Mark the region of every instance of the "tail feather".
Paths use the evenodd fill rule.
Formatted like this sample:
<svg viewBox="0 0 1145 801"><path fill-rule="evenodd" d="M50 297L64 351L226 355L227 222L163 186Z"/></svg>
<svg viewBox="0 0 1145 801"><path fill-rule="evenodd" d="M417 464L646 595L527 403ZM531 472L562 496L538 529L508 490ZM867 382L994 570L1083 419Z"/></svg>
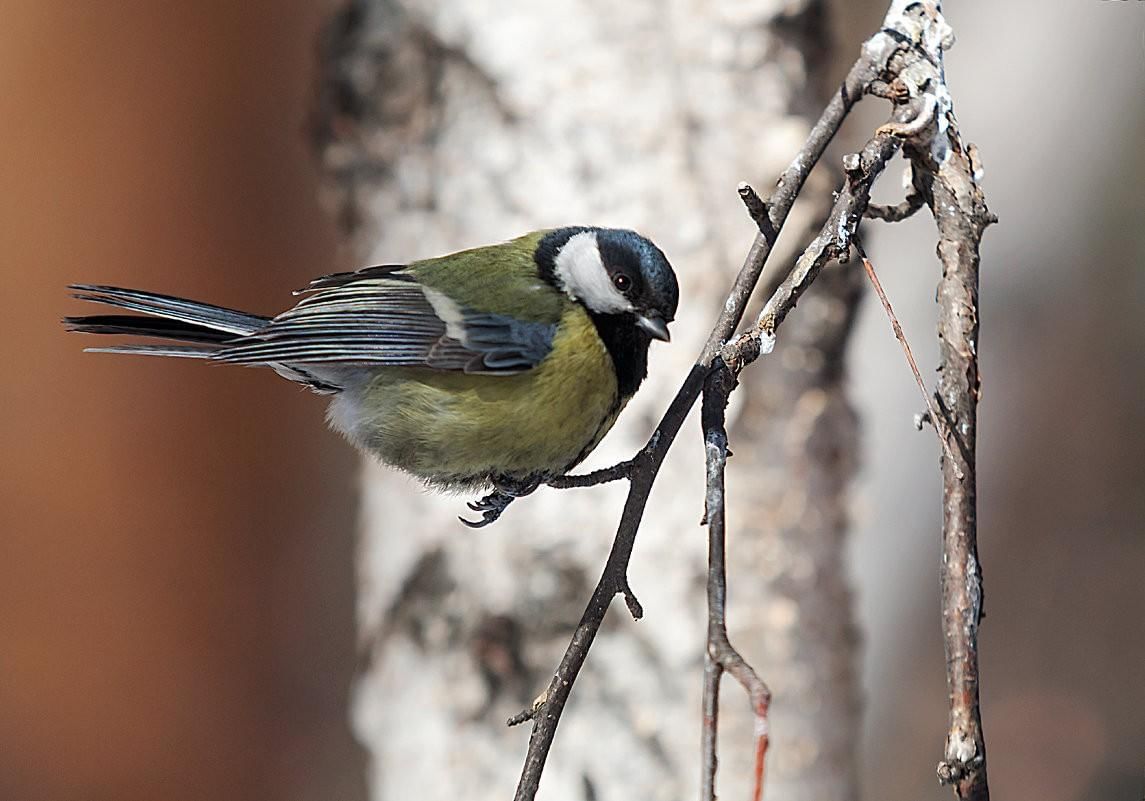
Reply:
<svg viewBox="0 0 1145 801"><path fill-rule="evenodd" d="M75 298L140 313L136 315L111 314L66 317L62 320L69 330L83 333L140 336L191 344L122 344L84 349L88 352L116 353L186 358L210 359L226 348L266 327L271 318L167 295L102 285L70 284ZM305 384L316 392L327 394L341 391L341 385L332 371L304 369L300 366L283 364L276 362L265 363L290 380Z"/></svg>
<svg viewBox="0 0 1145 801"><path fill-rule="evenodd" d="M203 303L160 294L108 286L78 284L68 287L76 292L77 299L104 304L168 320L176 321L216 332L221 332L237 336L250 335L266 325L269 318ZM96 331L96 333L141 333L138 329L130 331ZM139 323L142 328L154 324L154 319ZM74 318L77 326L84 325L84 318ZM122 316L116 325L124 325L124 321L132 318ZM169 336L165 333L152 335Z"/></svg>
<svg viewBox="0 0 1145 801"><path fill-rule="evenodd" d="M160 318L125 315L92 315L90 316L65 317L63 322L71 331L83 333L143 336L196 343L221 343L235 339L233 334L175 320Z"/></svg>
<svg viewBox="0 0 1145 801"><path fill-rule="evenodd" d="M85 348L83 352L92 353L111 353L160 356L182 358L191 358L208 359L218 350L217 346L206 346L198 347L194 346L162 345L115 345L111 346Z"/></svg>

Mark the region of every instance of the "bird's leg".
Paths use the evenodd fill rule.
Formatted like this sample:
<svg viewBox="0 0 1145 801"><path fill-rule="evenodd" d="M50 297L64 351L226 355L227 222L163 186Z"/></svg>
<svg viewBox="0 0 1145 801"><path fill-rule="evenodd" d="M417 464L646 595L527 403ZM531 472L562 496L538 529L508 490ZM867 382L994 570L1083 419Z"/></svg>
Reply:
<svg viewBox="0 0 1145 801"><path fill-rule="evenodd" d="M512 501L535 491L543 481L540 477L532 477L521 479L504 476L494 476L492 480L494 491L477 501L468 503L468 507L475 512L480 512L482 516L480 520L474 521L458 518L466 525L472 528L484 527L496 521Z"/></svg>

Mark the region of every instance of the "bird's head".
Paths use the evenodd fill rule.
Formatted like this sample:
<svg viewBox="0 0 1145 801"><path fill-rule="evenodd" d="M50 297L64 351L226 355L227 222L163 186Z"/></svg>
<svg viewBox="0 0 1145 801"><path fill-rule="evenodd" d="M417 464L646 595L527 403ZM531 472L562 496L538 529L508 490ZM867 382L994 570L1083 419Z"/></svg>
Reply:
<svg viewBox="0 0 1145 801"><path fill-rule="evenodd" d="M544 276L595 315L631 315L637 328L649 337L667 341L670 337L667 326L675 317L679 293L676 275L662 251L649 240L630 230L576 227L557 229L545 235L537 248L536 259Z"/></svg>

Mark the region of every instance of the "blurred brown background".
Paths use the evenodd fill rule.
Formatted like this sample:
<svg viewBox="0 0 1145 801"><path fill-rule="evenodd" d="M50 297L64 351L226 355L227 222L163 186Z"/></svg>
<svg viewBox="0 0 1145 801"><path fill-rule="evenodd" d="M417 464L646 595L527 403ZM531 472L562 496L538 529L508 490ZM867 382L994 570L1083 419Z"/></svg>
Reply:
<svg viewBox="0 0 1145 801"><path fill-rule="evenodd" d="M0 16L0 253L3 257L0 410L0 800L361 799L365 780L345 715L353 658L354 456L322 425L323 403L268 373L80 354L81 339L64 335L56 319L75 310L62 288L73 280L140 286L270 313L313 274L343 267L332 222L316 200L320 182L305 132L315 78L315 35L336 2L73 3L62 0L8 0ZM984 267L981 527L988 610L982 640L984 712L992 782L1000 799L1139 798L1145 781L1145 412L1145 192L1145 4L1078 0L1053 7L1023 0L1005 4L962 4L948 11L960 40L948 64L960 121L986 160L986 194L1002 224L987 233ZM908 426L920 402L877 308L868 303L851 362L869 457L857 500L853 563L866 644L867 735L860 746L867 798L943 798L930 772L940 753L944 706L936 605L938 480L934 442ZM892 233L873 235L874 255L922 364L933 364L933 234L922 216ZM840 25L852 42L874 28L884 3L848 4Z"/></svg>
<svg viewBox="0 0 1145 801"><path fill-rule="evenodd" d="M323 403L267 373L81 355L81 339L64 335L57 318L75 310L63 288L75 280L141 286L271 312L311 276L339 267L333 228L317 202L318 175L304 134L314 79L316 32L334 4L306 2L90 3L30 0L2 4L0 38L0 252L3 261L0 428L0 800L361 799L365 782L344 715L353 656L352 542L355 507L352 452L323 427Z"/></svg>

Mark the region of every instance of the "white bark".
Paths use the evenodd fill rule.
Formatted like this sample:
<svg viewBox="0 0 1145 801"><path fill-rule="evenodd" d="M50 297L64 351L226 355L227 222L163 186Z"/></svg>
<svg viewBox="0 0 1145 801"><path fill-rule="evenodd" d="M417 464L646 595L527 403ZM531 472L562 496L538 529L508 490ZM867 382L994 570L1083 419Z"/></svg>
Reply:
<svg viewBox="0 0 1145 801"><path fill-rule="evenodd" d="M664 248L682 281L682 304L670 347L653 346L649 380L585 468L625 459L640 446L694 358L753 233L734 189L743 178L766 186L799 147L820 101L809 85L806 48L822 47L811 2L731 0L559 0L547 3L440 0L358 0L332 30L318 131L332 196L359 263L396 263L508 238L524 231L566 223L636 227ZM503 724L546 685L604 562L623 498L620 486L558 492L547 488L517 503L491 528L472 532L457 523L465 499L430 495L393 471L371 464L364 468L359 613L364 665L353 708L354 728L372 757L371 793L377 799L508 798L516 783L529 732ZM802 335L794 317L786 332L796 341L776 367L762 366L735 397L730 498L731 634L775 692L768 792L774 799L853 798L852 746L856 727L849 603L840 562L841 493L849 474L854 424L835 384L838 352L850 320L849 289L811 294L797 313L814 326ZM619 604L611 612L565 712L540 790L542 799L678 799L698 788L700 666L704 639L703 455L697 425L688 425L660 477L636 548L630 580L647 613L636 625ZM728 685L721 734L721 796L747 795L751 738L747 703Z"/></svg>

